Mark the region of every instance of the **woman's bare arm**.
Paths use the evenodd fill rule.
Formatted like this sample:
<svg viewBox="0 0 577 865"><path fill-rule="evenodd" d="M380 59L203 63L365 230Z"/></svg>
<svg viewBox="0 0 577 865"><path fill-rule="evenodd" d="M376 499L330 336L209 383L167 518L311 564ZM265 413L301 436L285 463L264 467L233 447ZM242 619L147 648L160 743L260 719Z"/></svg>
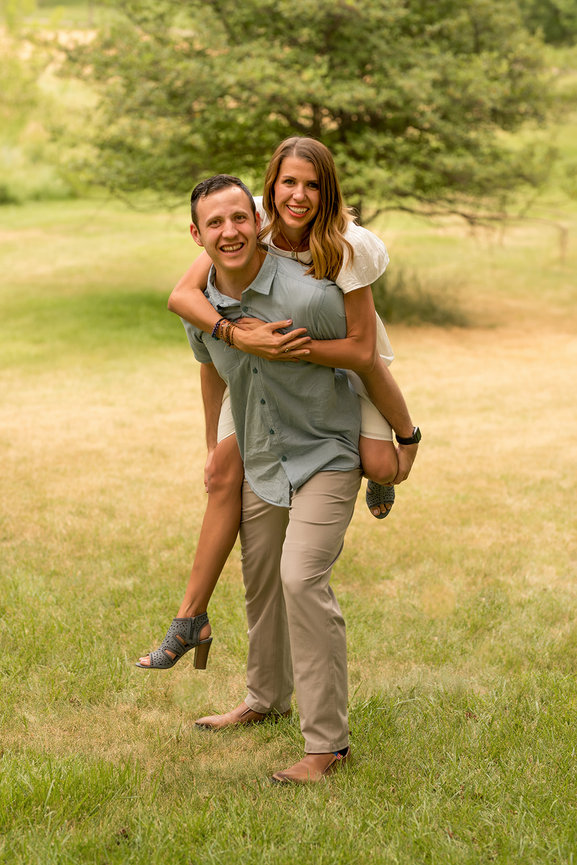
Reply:
<svg viewBox="0 0 577 865"><path fill-rule="evenodd" d="M293 323L290 319L271 323L253 321L253 325L247 328L242 325L235 330L234 345L241 350L270 360L295 361L307 355L309 338L304 327L287 333L278 332L287 328ZM168 301L168 309L206 333L211 333L221 317L204 294L212 261L207 253L203 250L172 291Z"/></svg>
<svg viewBox="0 0 577 865"><path fill-rule="evenodd" d="M168 309L191 323L202 331L210 333L220 317L204 294L207 285L208 275L212 262L207 253L203 250L179 281L173 290L168 300Z"/></svg>
<svg viewBox="0 0 577 865"><path fill-rule="evenodd" d="M388 368L377 353L376 342L376 316L371 287L368 286L345 293L344 299L347 322L347 335L345 339L329 340L312 340L308 343L309 355L305 360L325 366L339 367L355 371L361 378L373 403L379 411L388 421L395 432L402 437L410 437L414 428L405 400L399 387Z"/></svg>
<svg viewBox="0 0 577 865"><path fill-rule="evenodd" d="M367 286L344 294L344 300L347 325L347 335L345 339L318 340L312 339L308 345L309 353L307 360L320 365L350 369L356 372L362 377L372 371L378 359L376 344L376 316L371 287Z"/></svg>

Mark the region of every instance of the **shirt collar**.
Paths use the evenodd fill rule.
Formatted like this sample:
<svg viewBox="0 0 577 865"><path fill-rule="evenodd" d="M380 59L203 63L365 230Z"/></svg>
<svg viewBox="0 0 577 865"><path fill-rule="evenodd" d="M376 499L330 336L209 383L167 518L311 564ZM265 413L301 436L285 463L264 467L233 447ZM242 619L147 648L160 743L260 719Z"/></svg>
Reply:
<svg viewBox="0 0 577 865"><path fill-rule="evenodd" d="M264 295L270 294L273 281L277 271L277 260L271 254L267 253L263 262L262 266L253 282L249 285L245 291L251 290Z"/></svg>
<svg viewBox="0 0 577 865"><path fill-rule="evenodd" d="M273 281L277 271L277 261L273 255L267 254L259 271L252 283L243 290L243 294L248 291L254 291L262 295L269 295L272 287ZM222 294L214 284L214 278L215 272L214 265L212 265L209 272L206 294L215 308L230 306L238 303L238 301L226 295Z"/></svg>

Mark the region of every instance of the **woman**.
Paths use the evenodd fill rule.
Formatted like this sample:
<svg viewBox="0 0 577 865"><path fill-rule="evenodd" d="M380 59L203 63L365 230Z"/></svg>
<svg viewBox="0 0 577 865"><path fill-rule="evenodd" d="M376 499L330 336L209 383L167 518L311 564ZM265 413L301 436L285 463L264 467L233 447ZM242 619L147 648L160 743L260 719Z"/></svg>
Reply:
<svg viewBox="0 0 577 865"><path fill-rule="evenodd" d="M403 399L386 366L393 358L384 327L375 314L370 285L384 270L389 260L383 244L369 232L355 225L343 204L334 162L326 146L310 138L290 138L279 145L267 169L264 187L261 237L268 242L270 252L295 258L316 278L332 278L343 291L347 321L347 336L344 340L311 341L302 330L287 331L291 321L267 323L246 319L233 325L222 319L203 294L209 267L208 257L204 252L174 289L168 308L212 335L234 343L235 348L273 360L295 362L303 359L322 365L350 368L353 385L361 399L361 436L359 447L364 473L370 478L366 500L377 519L386 517L394 499L394 484L406 479L416 454L416 444L393 446L391 424L398 432L413 428ZM211 639L206 609L220 573L235 541L240 520L240 490L243 472L230 413L225 399L220 413L218 442L209 442L205 481L209 497L190 579L180 608L160 648L139 660L138 666L149 669L167 669L189 650L195 647L195 667L204 669ZM377 349L377 328L379 332L379 353Z"/></svg>

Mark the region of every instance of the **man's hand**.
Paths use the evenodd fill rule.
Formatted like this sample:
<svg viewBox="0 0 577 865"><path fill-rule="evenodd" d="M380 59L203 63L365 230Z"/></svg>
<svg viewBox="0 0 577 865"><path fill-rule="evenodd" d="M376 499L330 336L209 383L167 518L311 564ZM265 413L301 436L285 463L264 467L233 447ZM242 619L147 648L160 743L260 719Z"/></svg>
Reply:
<svg viewBox="0 0 577 865"><path fill-rule="evenodd" d="M292 320L287 320L268 323L256 318L245 317L234 322L239 328L235 331L234 340L235 346L245 352L273 361L283 361L296 362L310 353L305 344L311 341L305 328L297 328L287 333L279 332L292 325Z"/></svg>
<svg viewBox="0 0 577 865"><path fill-rule="evenodd" d="M410 473L413 464L416 458L419 445L418 444L406 445L399 445L397 447L398 471L393 483L398 484L406 480Z"/></svg>

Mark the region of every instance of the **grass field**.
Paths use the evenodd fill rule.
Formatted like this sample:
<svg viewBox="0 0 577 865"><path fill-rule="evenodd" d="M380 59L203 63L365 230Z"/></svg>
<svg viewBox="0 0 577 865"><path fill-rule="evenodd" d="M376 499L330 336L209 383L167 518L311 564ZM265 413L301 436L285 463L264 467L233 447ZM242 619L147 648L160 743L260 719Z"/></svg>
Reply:
<svg viewBox="0 0 577 865"><path fill-rule="evenodd" d="M0 392L1 512L0 638L1 653L0 860L4 863L266 863L571 863L577 852L576 683L577 536L574 512L577 459L577 312L575 218L568 212L569 244L562 262L553 230L536 222L512 228L501 237L394 217L379 226L393 257L451 296L472 322L468 328L391 327L397 358L393 368L424 435L418 460L387 521L375 522L360 499L333 582L348 623L352 762L345 771L313 789L274 789L267 776L301 756L298 718L216 736L195 731L193 719L210 710L226 710L242 698L246 632L238 550L232 556L210 607L215 642L207 673L195 672L188 658L168 673L146 674L132 666L134 659L158 643L175 611L194 552L205 499L201 482L204 452L197 368L178 320L165 311L167 293L193 254L185 215L138 214L103 200L1 208Z"/></svg>

